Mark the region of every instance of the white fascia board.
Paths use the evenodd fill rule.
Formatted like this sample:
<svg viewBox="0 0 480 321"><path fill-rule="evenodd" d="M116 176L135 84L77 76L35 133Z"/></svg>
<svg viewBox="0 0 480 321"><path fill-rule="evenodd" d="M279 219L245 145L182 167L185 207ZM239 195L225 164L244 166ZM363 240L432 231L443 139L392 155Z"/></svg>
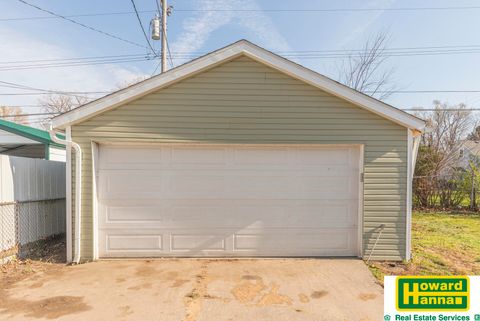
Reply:
<svg viewBox="0 0 480 321"><path fill-rule="evenodd" d="M95 115L114 108L167 86L173 83L213 67L226 61L231 60L241 55L245 55L257 61L336 96L388 119L405 127L422 131L425 127L424 121L376 99L361 93L313 71L246 41L242 40L224 48L211 53L152 78L99 99L76 109L54 118L52 124L54 128L60 128L80 122Z"/></svg>

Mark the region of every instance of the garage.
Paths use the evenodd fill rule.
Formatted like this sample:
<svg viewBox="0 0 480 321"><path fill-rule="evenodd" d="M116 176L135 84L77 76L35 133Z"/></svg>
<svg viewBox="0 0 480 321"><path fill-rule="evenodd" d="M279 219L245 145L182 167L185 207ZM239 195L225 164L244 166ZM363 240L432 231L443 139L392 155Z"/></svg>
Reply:
<svg viewBox="0 0 480 321"><path fill-rule="evenodd" d="M374 260L406 260L410 258L412 182L416 153L425 122L401 110L361 93L244 40L242 40L170 70L74 109L53 119L53 133L64 134L67 154L67 200L66 256L68 261L78 262L108 258L147 257L325 257L368 257Z"/></svg>
<svg viewBox="0 0 480 321"><path fill-rule="evenodd" d="M100 145L98 158L99 257L218 256L358 256L360 252L358 225L359 216L360 146L327 146L217 145L174 145L146 146Z"/></svg>

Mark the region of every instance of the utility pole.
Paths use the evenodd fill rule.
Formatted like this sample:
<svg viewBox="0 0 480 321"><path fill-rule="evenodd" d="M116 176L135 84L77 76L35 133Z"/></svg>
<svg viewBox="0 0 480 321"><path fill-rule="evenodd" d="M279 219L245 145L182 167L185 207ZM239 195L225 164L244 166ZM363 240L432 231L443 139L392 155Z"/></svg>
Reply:
<svg viewBox="0 0 480 321"><path fill-rule="evenodd" d="M161 74L167 70L167 53L168 49L167 34L167 17L172 13L173 6L167 6L167 0L158 0L158 11L159 11L151 21L152 36L151 34L152 40L161 40L161 52L160 56ZM158 16L161 15L161 17Z"/></svg>
<svg viewBox="0 0 480 321"><path fill-rule="evenodd" d="M167 9L168 11L167 4L167 0L158 0L161 1L161 4L162 13L161 18L161 71L162 73L166 71L167 69Z"/></svg>

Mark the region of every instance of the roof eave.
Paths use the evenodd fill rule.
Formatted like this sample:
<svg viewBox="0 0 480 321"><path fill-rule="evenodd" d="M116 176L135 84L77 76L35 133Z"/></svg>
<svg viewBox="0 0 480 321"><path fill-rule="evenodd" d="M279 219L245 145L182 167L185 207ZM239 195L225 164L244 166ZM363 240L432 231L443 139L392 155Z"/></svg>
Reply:
<svg viewBox="0 0 480 321"><path fill-rule="evenodd" d="M26 132L13 128L6 126L2 126L0 123L0 129L19 136L30 139L39 143L44 144L48 144L51 143L47 140L41 137L36 136Z"/></svg>

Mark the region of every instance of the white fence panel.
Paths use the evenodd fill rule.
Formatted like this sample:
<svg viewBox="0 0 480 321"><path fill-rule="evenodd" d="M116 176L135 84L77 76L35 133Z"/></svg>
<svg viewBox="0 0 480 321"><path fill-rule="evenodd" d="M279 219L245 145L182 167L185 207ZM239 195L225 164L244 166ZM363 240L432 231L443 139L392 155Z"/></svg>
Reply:
<svg viewBox="0 0 480 321"><path fill-rule="evenodd" d="M8 250L18 245L23 245L52 235L65 233L65 163L37 159L0 155L0 252Z"/></svg>
<svg viewBox="0 0 480 321"><path fill-rule="evenodd" d="M40 159L36 159L3 155L0 155L1 168L0 177L1 175L0 202L19 201L28 201L52 199L65 198L65 163Z"/></svg>

